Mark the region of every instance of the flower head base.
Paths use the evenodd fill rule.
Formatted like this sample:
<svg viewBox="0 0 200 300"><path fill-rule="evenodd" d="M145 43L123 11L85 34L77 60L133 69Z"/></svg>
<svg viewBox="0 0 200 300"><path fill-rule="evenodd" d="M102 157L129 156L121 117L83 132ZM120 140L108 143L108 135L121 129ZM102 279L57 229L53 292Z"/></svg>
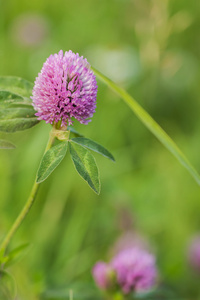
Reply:
<svg viewBox="0 0 200 300"><path fill-rule="evenodd" d="M83 124L87 124L95 111L96 106L97 86L95 75L91 69L90 71L90 66L86 59L70 51L63 53L62 49L58 54L51 55L44 64L41 71L35 81L32 99L34 108L37 112L36 114L39 120L44 120L48 123L57 123L61 120L62 126L71 125L73 117Z"/></svg>

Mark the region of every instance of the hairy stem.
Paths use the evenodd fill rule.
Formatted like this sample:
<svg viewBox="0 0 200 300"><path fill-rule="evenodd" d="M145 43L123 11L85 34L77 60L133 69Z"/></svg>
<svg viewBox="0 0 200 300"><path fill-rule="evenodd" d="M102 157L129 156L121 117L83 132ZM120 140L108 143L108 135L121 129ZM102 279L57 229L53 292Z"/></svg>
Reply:
<svg viewBox="0 0 200 300"><path fill-rule="evenodd" d="M36 198L37 193L40 183L36 183L36 179L35 181L30 194L23 208L14 222L11 228L5 237L1 244L0 249L0 253L5 253L5 251L11 239L16 232L19 227L28 213L32 206ZM50 133L48 142L46 147L45 152L49 150L52 146L55 138L55 136L53 133L53 128L52 131Z"/></svg>

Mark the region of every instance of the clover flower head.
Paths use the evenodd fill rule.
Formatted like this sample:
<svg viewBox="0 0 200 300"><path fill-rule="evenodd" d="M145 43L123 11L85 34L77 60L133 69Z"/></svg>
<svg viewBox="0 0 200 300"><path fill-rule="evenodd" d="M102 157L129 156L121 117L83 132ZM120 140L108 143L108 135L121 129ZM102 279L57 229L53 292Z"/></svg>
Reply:
<svg viewBox="0 0 200 300"><path fill-rule="evenodd" d="M87 60L78 54L73 53L71 50L65 53L61 50L58 54L50 55L44 64L41 71L35 81L32 98L33 102L33 106L36 111L36 116L38 116L38 120L44 120L48 123L57 123L61 121L62 126L70 125L73 123L72 119L73 117L83 124L87 124L91 119L95 111L96 105L97 87L96 78Z"/></svg>
<svg viewBox="0 0 200 300"><path fill-rule="evenodd" d="M155 264L155 257L144 250L134 247L136 248L131 248L124 250L115 256L112 260L110 264L113 269L116 273L118 283L122 289L125 295L132 291L139 292L144 292L151 289L155 285L157 276L157 270Z"/></svg>
<svg viewBox="0 0 200 300"><path fill-rule="evenodd" d="M108 289L112 284L112 274L113 272L110 266L107 264L103 262L97 262L93 268L92 273L97 286L101 289L104 290Z"/></svg>

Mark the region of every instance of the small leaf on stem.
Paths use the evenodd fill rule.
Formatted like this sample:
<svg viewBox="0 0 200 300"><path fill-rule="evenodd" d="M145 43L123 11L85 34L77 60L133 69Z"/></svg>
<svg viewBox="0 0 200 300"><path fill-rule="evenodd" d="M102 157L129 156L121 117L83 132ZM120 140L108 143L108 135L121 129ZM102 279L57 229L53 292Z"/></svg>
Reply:
<svg viewBox="0 0 200 300"><path fill-rule="evenodd" d="M72 141L83 146L88 148L89 149L98 153L108 158L113 161L115 161L115 160L112 154L106 149L101 145L90 139L82 137L78 137L76 138L72 138L71 141Z"/></svg>
<svg viewBox="0 0 200 300"><path fill-rule="evenodd" d="M54 170L60 163L63 159L66 154L67 150L67 142L61 142L61 143L53 147L46 152L43 157L40 164L37 175L36 180L37 183L39 183L47 179L47 178Z"/></svg>
<svg viewBox="0 0 200 300"><path fill-rule="evenodd" d="M27 243L23 244L17 247L8 254L5 258L6 260L4 266L6 268L12 265L18 261L26 254L27 250L30 245L30 243Z"/></svg>
<svg viewBox="0 0 200 300"><path fill-rule="evenodd" d="M95 159L91 153L84 147L83 146L78 144L73 141L69 142L69 148L72 160L76 169L79 174L89 185L98 195L100 192L100 184L98 167L97 167Z"/></svg>

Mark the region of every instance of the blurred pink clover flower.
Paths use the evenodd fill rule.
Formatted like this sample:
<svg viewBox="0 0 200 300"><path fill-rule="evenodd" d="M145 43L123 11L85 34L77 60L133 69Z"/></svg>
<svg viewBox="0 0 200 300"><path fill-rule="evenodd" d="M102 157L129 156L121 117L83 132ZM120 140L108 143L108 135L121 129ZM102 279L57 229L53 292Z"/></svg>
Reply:
<svg viewBox="0 0 200 300"><path fill-rule="evenodd" d="M136 247L133 247L128 249L123 250L113 257L113 258L109 264L103 262L99 262L94 266L93 271L93 276L96 283L99 288L104 290L108 290L112 286L117 285L121 288L123 293L127 294L133 291L136 292L145 292L152 289L155 286L157 278L157 270L154 256L146 251ZM107 276L113 272L113 276Z"/></svg>

